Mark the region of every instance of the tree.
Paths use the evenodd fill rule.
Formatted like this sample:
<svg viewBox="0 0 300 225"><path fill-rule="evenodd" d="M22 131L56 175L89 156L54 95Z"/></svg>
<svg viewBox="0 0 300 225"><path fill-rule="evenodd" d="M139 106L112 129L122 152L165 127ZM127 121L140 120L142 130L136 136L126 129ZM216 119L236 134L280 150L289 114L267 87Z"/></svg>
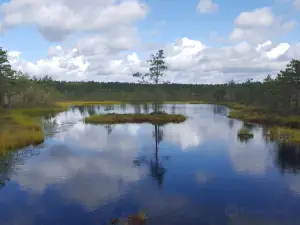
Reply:
<svg viewBox="0 0 300 225"><path fill-rule="evenodd" d="M146 84L155 84L156 88L156 94L155 98L156 104L158 101L158 93L157 95L158 89L158 85L161 81L161 78L164 74L164 70L165 72L168 68L167 67L164 59L165 59L163 50L159 50L156 54L152 54L151 56L152 58L146 62L150 63L149 64L149 73L141 74L143 73L138 72L133 74L133 77L140 78L139 83ZM155 112L159 111L158 110L156 106L155 108ZM167 84L170 82L166 81L163 83Z"/></svg>
<svg viewBox="0 0 300 225"><path fill-rule="evenodd" d="M4 105L5 103L6 90L8 83L8 79L7 77L11 70L11 67L9 63L7 55L7 51L3 50L0 46L0 107Z"/></svg>
<svg viewBox="0 0 300 225"><path fill-rule="evenodd" d="M163 50L159 50L156 54L152 54L151 56L152 58L146 62L150 63L149 64L149 73L141 74L143 73L138 72L133 74L133 77L140 78L139 83L146 83L159 84L160 80L164 73L168 68L167 67L164 59L165 59Z"/></svg>

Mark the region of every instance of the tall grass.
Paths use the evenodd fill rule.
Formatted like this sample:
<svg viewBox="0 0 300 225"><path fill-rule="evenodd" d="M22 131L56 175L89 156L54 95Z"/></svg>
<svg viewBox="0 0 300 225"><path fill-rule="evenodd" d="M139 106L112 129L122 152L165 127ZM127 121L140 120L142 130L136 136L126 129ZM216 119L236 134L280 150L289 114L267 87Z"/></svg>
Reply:
<svg viewBox="0 0 300 225"><path fill-rule="evenodd" d="M84 119L85 123L98 124L110 124L131 123L151 123L155 124L174 123L178 123L182 122L186 120L186 117L182 115L177 114L173 115L174 114L160 113L153 113L149 114L107 114L93 115Z"/></svg>
<svg viewBox="0 0 300 225"><path fill-rule="evenodd" d="M8 129L0 132L0 153L5 154L8 150L20 148L30 145L36 145L42 143L44 140L44 135L42 131L43 130L30 129L26 129L22 128L24 129Z"/></svg>

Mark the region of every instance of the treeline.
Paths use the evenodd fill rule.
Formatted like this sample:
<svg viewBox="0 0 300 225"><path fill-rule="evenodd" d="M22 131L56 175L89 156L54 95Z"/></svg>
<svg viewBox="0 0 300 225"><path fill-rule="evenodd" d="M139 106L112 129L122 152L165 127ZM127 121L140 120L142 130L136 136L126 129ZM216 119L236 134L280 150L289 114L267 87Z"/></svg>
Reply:
<svg viewBox="0 0 300 225"><path fill-rule="evenodd" d="M12 70L7 60L6 52L0 48L0 107L11 107L20 106L25 107L39 105L49 105L58 100L106 100L129 101L152 101L156 100L165 101L189 101L202 100L210 102L232 102L261 107L276 111L291 113L300 113L300 61L294 59L288 64L284 70L280 71L276 77L272 79L270 75L266 76L263 82L254 81L250 79L242 83L235 83L233 80L225 84L217 85L191 84L178 84L174 83L158 84L142 84L113 82L109 83L97 82L78 82L56 81L47 76L39 79L30 77L22 72L16 72Z"/></svg>
<svg viewBox="0 0 300 225"><path fill-rule="evenodd" d="M187 101L202 100L210 102L231 102L260 107L284 113L300 113L300 61L294 59L288 64L284 70L280 71L276 77L272 79L270 75L267 75L263 82L254 81L250 79L242 83L235 83L234 80L222 85L177 84L173 83L169 84L159 84L155 85L151 84L121 83L78 82L52 81L52 85L59 91L65 100L110 100L133 101L152 101L156 100L167 101Z"/></svg>
<svg viewBox="0 0 300 225"><path fill-rule="evenodd" d="M48 83L49 78L50 77L46 76L40 79L36 78L32 78L27 74L25 74L20 71L16 71L12 69L8 61L7 56L7 52L0 48L0 108L25 107L47 106L51 106L55 101L58 95L57 91L54 86L49 86Z"/></svg>

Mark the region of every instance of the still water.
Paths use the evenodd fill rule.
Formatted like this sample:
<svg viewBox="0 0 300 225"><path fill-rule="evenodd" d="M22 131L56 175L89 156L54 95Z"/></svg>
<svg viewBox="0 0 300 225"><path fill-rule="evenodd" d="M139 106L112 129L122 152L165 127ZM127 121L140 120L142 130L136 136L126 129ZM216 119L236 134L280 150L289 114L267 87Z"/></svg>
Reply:
<svg viewBox="0 0 300 225"><path fill-rule="evenodd" d="M150 105L120 105L111 107L99 106L72 108L45 121L45 132L48 138L43 145L34 148L30 147L12 153L0 160L0 224L31 225L61 225L110 224L110 218L123 217L142 211L148 215L147 224L160 225L182 224L187 225L259 225L300 224L300 163L299 148L268 142L264 137L264 128L256 125L246 125L253 130L254 138L248 141L237 140L237 131L245 125L242 121L227 119L228 108L212 105L163 105L164 110L170 113L180 113L188 116L188 120L180 124L169 124L157 127L157 135L155 135L155 126L150 124L133 124L104 126L84 124L82 120L85 116L101 112L136 113L152 112Z"/></svg>

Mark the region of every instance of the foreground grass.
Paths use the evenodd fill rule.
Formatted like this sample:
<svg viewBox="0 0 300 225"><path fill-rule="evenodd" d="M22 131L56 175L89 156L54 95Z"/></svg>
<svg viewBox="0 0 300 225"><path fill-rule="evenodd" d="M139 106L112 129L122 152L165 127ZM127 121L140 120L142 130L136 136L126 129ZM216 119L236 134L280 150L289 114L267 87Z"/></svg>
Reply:
<svg viewBox="0 0 300 225"><path fill-rule="evenodd" d="M2 111L0 114L0 121L1 125L0 130L0 153L5 154L8 150L15 149L27 146L33 144L33 145L42 143L44 140L44 135L41 126L40 122L29 116L21 113L17 111Z"/></svg>
<svg viewBox="0 0 300 225"><path fill-rule="evenodd" d="M242 128L239 130L237 135L240 137L247 138L253 138L254 136L250 129L243 127L245 128Z"/></svg>
<svg viewBox="0 0 300 225"><path fill-rule="evenodd" d="M42 143L44 140L44 135L39 117L42 116L53 115L58 112L64 111L67 108L59 107L55 107L53 108L27 108L7 110L0 110L0 154L6 154L8 150L16 149L28 146L29 145L36 145Z"/></svg>
<svg viewBox="0 0 300 225"><path fill-rule="evenodd" d="M160 113L152 113L150 114L105 114L95 115L88 117L83 120L87 123L96 124L110 124L131 123L150 123L155 124L174 123L178 123L182 122L186 120L186 117L182 115L177 114L173 115L174 114Z"/></svg>
<svg viewBox="0 0 300 225"><path fill-rule="evenodd" d="M268 133L264 134L271 140L276 140L283 143L300 143L300 130L298 129L293 129L285 127L274 127L270 128Z"/></svg>

